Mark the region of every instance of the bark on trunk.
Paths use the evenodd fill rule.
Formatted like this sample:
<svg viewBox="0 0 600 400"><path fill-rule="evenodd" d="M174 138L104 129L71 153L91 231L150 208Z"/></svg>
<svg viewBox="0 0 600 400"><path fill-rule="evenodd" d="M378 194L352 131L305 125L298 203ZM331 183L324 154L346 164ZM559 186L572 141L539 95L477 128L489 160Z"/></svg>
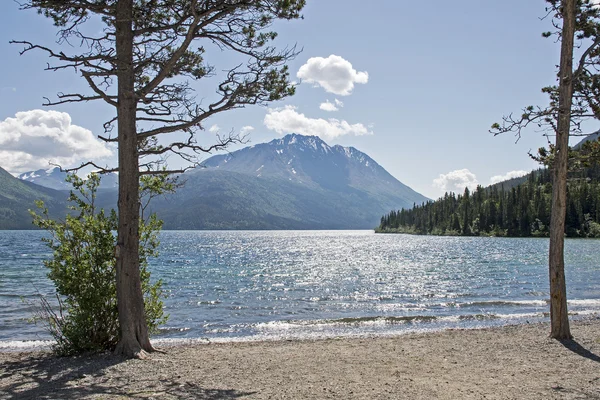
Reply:
<svg viewBox="0 0 600 400"><path fill-rule="evenodd" d="M567 308L567 300L564 267L564 233L565 225L568 160L568 147L573 89L573 48L575 25L575 6L576 0L563 0L562 5L562 17L563 21L559 78L559 111L556 136L556 154L554 162L552 204L550 231L549 262L550 298L551 337L557 339L571 339Z"/></svg>
<svg viewBox="0 0 600 400"><path fill-rule="evenodd" d="M144 358L145 354L153 350L149 340L141 284L139 264L139 167L136 124L136 111L137 103L134 90L132 13L133 9L133 0L119 0L117 4L116 19L116 47L118 62L118 146L119 180L118 213L119 218L118 231L116 278L118 312L121 336L115 352L130 357Z"/></svg>

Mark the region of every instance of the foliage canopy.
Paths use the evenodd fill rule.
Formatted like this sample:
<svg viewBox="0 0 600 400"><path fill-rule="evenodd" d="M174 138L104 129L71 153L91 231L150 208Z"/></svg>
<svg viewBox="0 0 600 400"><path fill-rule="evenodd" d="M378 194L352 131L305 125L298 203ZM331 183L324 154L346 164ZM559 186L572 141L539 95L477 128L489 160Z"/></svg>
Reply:
<svg viewBox="0 0 600 400"><path fill-rule="evenodd" d="M96 208L95 201L100 178L96 173L92 175L85 181L75 175L69 175L67 181L72 184L74 189L69 195L70 212L63 221L52 220L42 202L37 202L42 214L32 212L34 224L51 234L43 240L52 251L52 257L43 263L48 269L48 276L55 284L60 308L56 312L47 299L42 299L41 317L56 341L55 352L65 355L91 351L113 350L119 339L119 327L117 310L115 256L117 217L114 209L107 213ZM167 317L163 312L162 293L162 281L151 282L148 267L148 259L157 255L158 233L162 224L153 214L146 222L142 220L140 228L140 265L147 324L151 332L156 331L159 325L165 322ZM149 183L150 188L156 184Z"/></svg>

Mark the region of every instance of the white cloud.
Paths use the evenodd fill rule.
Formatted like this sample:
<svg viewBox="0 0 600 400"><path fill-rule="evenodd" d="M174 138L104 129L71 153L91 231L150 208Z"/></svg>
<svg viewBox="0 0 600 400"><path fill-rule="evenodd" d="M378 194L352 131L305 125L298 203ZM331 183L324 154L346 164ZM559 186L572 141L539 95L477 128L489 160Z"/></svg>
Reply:
<svg viewBox="0 0 600 400"><path fill-rule="evenodd" d="M329 100L326 100L326 102L320 104L320 107L319 107L321 110L331 112L337 111L340 109L333 103L329 102Z"/></svg>
<svg viewBox="0 0 600 400"><path fill-rule="evenodd" d="M275 131L280 134L295 133L306 135L317 135L324 139L332 139L340 136L349 135L370 135L374 133L361 123L351 124L346 121L332 118L326 120L321 118L317 119L307 117L303 114L296 111L296 107L290 106L285 106L287 107L268 110L263 122L267 128Z"/></svg>
<svg viewBox="0 0 600 400"><path fill-rule="evenodd" d="M207 130L212 133L216 133L220 131L220 127L216 124L214 124Z"/></svg>
<svg viewBox="0 0 600 400"><path fill-rule="evenodd" d="M7 118L0 122L0 166L14 173L19 173L48 167L50 162L65 167L70 167L82 161L95 160L111 156L112 152L105 144L97 139L90 130L72 124L70 115L65 112L37 110L17 112L14 118Z"/></svg>
<svg viewBox="0 0 600 400"><path fill-rule="evenodd" d="M368 72L359 72L355 70L350 62L339 56L335 55L331 55L327 58L319 57L310 58L297 72L297 77L305 81L322 87L328 92L343 96L351 95L355 83L366 84L368 81Z"/></svg>
<svg viewBox="0 0 600 400"><path fill-rule="evenodd" d="M243 135L245 135L254 130L255 128L251 126L247 125L249 126L245 126L240 129L240 133Z"/></svg>
<svg viewBox="0 0 600 400"><path fill-rule="evenodd" d="M334 103L332 103L328 100L327 100L323 103L321 103L319 108L322 110L326 111L331 112L337 111L344 106L344 103L338 99L334 99Z"/></svg>
<svg viewBox="0 0 600 400"><path fill-rule="evenodd" d="M449 191L461 193L463 192L465 187L467 187L471 190L476 188L478 181L475 175L467 169L462 169L449 172L446 174L440 174L438 178L434 179L433 186L437 187L445 191Z"/></svg>
<svg viewBox="0 0 600 400"><path fill-rule="evenodd" d="M490 184L493 184L501 182L507 180L519 177L521 177L528 174L529 172L528 171L520 170L514 170L516 171L511 171L507 173L504 175L500 175L492 176L490 179Z"/></svg>

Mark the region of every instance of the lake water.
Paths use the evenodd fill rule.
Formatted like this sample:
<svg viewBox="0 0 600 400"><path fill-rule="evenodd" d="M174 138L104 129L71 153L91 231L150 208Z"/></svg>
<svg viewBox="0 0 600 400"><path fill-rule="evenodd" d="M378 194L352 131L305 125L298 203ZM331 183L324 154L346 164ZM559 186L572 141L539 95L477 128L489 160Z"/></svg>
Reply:
<svg viewBox="0 0 600 400"><path fill-rule="evenodd" d="M465 238L375 234L371 231L163 231L161 235L160 257L151 261L152 277L164 279L166 313L170 315L168 323L154 339L159 342L252 340L346 336L385 335L450 328L470 328L548 320L548 304L547 239L525 238ZM36 231L0 231L0 350L33 347L46 344L49 337L42 326L29 323L37 293L52 296L53 288L41 261L50 254L40 240L44 233ZM600 240L566 240L566 257L569 310L575 318L600 316Z"/></svg>

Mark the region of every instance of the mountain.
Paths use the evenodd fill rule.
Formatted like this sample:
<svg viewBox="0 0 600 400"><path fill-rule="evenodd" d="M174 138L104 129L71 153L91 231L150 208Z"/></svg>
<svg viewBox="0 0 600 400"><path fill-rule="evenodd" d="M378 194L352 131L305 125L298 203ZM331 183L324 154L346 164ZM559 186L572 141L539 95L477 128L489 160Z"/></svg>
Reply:
<svg viewBox="0 0 600 400"><path fill-rule="evenodd" d="M23 173L17 176L18 179L56 190L69 190L72 186L65 181L67 174L63 172L57 167L52 167L48 169L42 169Z"/></svg>
<svg viewBox="0 0 600 400"><path fill-rule="evenodd" d="M409 208L415 203L420 204L428 199L401 183L367 155L352 147L330 146L316 136L306 136L291 134L283 138L249 147L224 155L214 156L205 161L203 167L182 175L185 185L174 194L162 199L155 199L151 206L165 222L165 229L348 229L371 228L377 225L382 214L392 209Z"/></svg>
<svg viewBox="0 0 600 400"><path fill-rule="evenodd" d="M588 142L589 141L596 141L600 139L600 130L586 136L581 140L572 148L577 149L581 149L584 143Z"/></svg>
<svg viewBox="0 0 600 400"><path fill-rule="evenodd" d="M292 134L270 142L248 147L228 154L215 156L206 160L203 167L187 172L180 177L184 184L176 193L152 199L149 211L156 211L164 223L164 229L371 229L378 224L381 216L391 209L410 208L416 203L420 204L429 200L397 180L369 156L352 147L330 146L317 137ZM59 200L70 187L62 182L66 176L57 169L28 172L17 179L5 172L10 185L17 187L15 193L27 193L26 197L14 200L7 209L21 210L18 227L24 227L23 221L31 221L26 211L37 197L52 202L52 211L58 213L55 208L65 207ZM113 189L98 192L97 205L104 208L116 208L117 191ZM106 183L107 177L103 177L103 187L114 187L116 174L107 176L112 182ZM36 184L58 188L62 193Z"/></svg>
<svg viewBox="0 0 600 400"><path fill-rule="evenodd" d="M102 174L101 176L101 180L99 189L102 190L109 190L118 189L118 184L119 180L118 178L118 174L114 173L108 173L106 174Z"/></svg>
<svg viewBox="0 0 600 400"><path fill-rule="evenodd" d="M48 208L51 216L56 217L66 214L66 196L64 192L59 192L55 190L43 187L14 177L4 169L0 168L0 229L33 229L32 220L27 209L36 209L35 200L43 200Z"/></svg>
<svg viewBox="0 0 600 400"><path fill-rule="evenodd" d="M245 148L230 154L214 156L204 162L205 169L215 168L221 170L241 173L267 179L282 179L311 188L346 193L366 193L383 201L395 203L398 208L412 207L413 203L420 204L428 199L397 180L369 156L352 147L344 147L337 145L331 147L318 137L290 134L281 139Z"/></svg>
<svg viewBox="0 0 600 400"><path fill-rule="evenodd" d="M486 188L488 190L495 188L499 190L509 190L517 187L529 181L537 179L539 175L545 173L545 168L539 168L541 169L535 170L528 174L520 177L513 178L500 182L493 184ZM600 130L583 137L575 146L572 146L572 149L577 150L581 150L583 146L586 142L595 141L600 140ZM590 172L590 168L588 168L588 172ZM598 167L594 167L593 169Z"/></svg>
<svg viewBox="0 0 600 400"><path fill-rule="evenodd" d="M66 172L61 171L59 167L52 167L50 168L27 172L20 175L16 178L48 188L56 190L71 190L72 188L71 184L67 183L65 180L67 176ZM100 189L114 189L118 187L118 175L113 173L109 174L102 175L101 185Z"/></svg>

